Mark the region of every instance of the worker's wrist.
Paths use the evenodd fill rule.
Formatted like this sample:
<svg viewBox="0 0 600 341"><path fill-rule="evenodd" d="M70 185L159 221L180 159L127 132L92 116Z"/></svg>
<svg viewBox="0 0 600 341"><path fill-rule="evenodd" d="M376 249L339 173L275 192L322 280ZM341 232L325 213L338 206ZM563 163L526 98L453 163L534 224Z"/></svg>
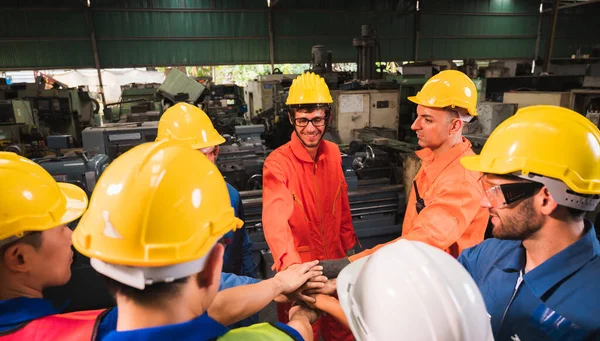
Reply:
<svg viewBox="0 0 600 341"><path fill-rule="evenodd" d="M311 324L311 320L309 316L301 311L300 311L296 313L291 317L290 321L294 321L305 322L309 324Z"/></svg>
<svg viewBox="0 0 600 341"><path fill-rule="evenodd" d="M282 294L284 294L284 283L277 274L274 277L268 280L270 283L273 294L273 298L274 298Z"/></svg>

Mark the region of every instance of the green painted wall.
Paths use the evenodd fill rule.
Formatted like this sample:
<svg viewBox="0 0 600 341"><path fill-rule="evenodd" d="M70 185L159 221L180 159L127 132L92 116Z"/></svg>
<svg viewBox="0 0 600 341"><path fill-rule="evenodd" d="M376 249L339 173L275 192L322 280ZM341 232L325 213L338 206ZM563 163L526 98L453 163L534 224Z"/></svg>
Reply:
<svg viewBox="0 0 600 341"><path fill-rule="evenodd" d="M420 60L476 58L534 58L539 21L539 4L535 1L495 0L421 0L418 13L415 0L271 0L274 5L271 11L274 37L274 55L276 63L309 63L312 45L322 44L332 51L335 62L356 61L356 50L352 45L352 38L360 37L361 24L373 24L378 32L382 60ZM94 23L101 67L106 68L134 66L241 64L246 63L270 63L268 12L266 0L92 0L91 15ZM0 3L0 68L24 69L32 68L95 67L83 0L5 0ZM571 57L579 46L583 53L589 53L593 47L600 45L600 3L560 11L553 56L557 58ZM547 13L543 16L539 51L541 57L545 55L550 17Z"/></svg>

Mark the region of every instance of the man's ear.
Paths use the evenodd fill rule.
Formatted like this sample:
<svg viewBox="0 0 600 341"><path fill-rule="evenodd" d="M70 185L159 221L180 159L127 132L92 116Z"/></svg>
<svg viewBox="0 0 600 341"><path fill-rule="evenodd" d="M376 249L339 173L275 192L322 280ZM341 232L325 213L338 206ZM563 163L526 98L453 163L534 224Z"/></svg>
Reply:
<svg viewBox="0 0 600 341"><path fill-rule="evenodd" d="M291 112L292 111L288 112L288 117L291 125L294 126L295 126L294 121L294 117Z"/></svg>
<svg viewBox="0 0 600 341"><path fill-rule="evenodd" d="M550 215L557 209L558 205L558 204L554 199L548 190L547 187L544 186L536 196L537 198L539 195L540 199L539 197L540 212L545 215Z"/></svg>
<svg viewBox="0 0 600 341"><path fill-rule="evenodd" d="M197 274L196 278L199 286L202 287L208 287L215 283L220 283L220 276L223 264L223 259L224 247L219 243L217 243L210 253L204 267L203 271Z"/></svg>
<svg viewBox="0 0 600 341"><path fill-rule="evenodd" d="M35 251L32 245L27 244L25 243L17 242L5 248L3 255L3 261L5 265L10 271L23 273L29 271L32 263L32 256Z"/></svg>
<svg viewBox="0 0 600 341"><path fill-rule="evenodd" d="M453 119L451 123L450 133L452 134L461 133L464 125L464 122L459 118L455 119Z"/></svg>

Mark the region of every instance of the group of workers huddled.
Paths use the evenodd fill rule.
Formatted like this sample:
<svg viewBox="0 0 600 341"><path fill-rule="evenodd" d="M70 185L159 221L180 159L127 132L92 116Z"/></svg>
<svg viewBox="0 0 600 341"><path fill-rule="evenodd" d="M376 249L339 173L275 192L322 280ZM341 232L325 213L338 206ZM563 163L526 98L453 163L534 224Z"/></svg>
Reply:
<svg viewBox="0 0 600 341"><path fill-rule="evenodd" d="M274 260L275 277L257 280L239 193L225 181L214 163L224 140L201 109L181 102L169 108L160 119L157 141L140 145L118 157L101 176L89 201L83 189L57 181L38 164L12 153L0 152L0 340L424 340L453 341L600 340L600 245L592 223L584 216L600 202L600 130L582 115L564 108L549 106L525 107L499 125L489 137L479 156L474 153L468 140L462 136L463 126L476 116L477 90L467 75L450 70L434 75L411 101L417 104L417 117L412 127L418 138L421 166L412 185L400 238L368 250L358 250L338 145L322 139L332 119L332 97L322 77L306 72L293 81L287 101L293 131L290 142L271 152L264 164L262 228ZM63 313L43 298L42 290L69 282L73 257L72 246L87 258L116 300L115 308ZM277 304L279 323L258 323L257 313L274 300ZM483 239L489 221L494 238ZM66 224L78 222L73 231Z"/></svg>

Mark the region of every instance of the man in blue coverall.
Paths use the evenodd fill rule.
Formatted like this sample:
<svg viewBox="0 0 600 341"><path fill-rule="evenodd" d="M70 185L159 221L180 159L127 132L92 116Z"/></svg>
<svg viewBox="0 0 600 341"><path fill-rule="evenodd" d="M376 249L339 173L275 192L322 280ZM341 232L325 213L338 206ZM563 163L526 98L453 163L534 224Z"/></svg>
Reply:
<svg viewBox="0 0 600 341"><path fill-rule="evenodd" d="M215 163L218 156L219 145L226 141L216 130L207 114L198 107L185 103L177 103L165 111L160 120L156 141L169 140L174 140L190 146L202 153ZM225 245L225 250L223 272L243 276L257 278L257 267L252 257L251 248L252 244L245 226L238 230L229 232L225 235L222 241ZM231 203L237 217L244 221L244 215L241 198L238 191L228 183L227 185Z"/></svg>
<svg viewBox="0 0 600 341"><path fill-rule="evenodd" d="M480 203L490 211L494 239L489 239L463 252L458 259L472 276L480 289L487 307L496 341L539 340L600 340L600 247L592 222L585 218L585 212L594 210L600 200L600 131L585 117L568 109L551 106L534 106L524 108L498 126L488 139L480 155L461 158L461 162L467 169L483 172L482 182L486 194Z"/></svg>
<svg viewBox="0 0 600 341"><path fill-rule="evenodd" d="M226 141L215 129L208 115L198 107L185 103L177 103L165 111L160 120L156 141L171 140L178 141L203 153L211 162L215 163L218 156L219 145ZM252 243L245 226L235 231L228 231L221 240L225 247L221 280L219 290L246 284L253 284L259 282L256 271L257 267L253 259L251 249ZM234 210L235 216L244 221L244 213L241 198L238 191L227 182L227 187L231 204ZM231 327L248 326L258 322L258 313L240 322Z"/></svg>

